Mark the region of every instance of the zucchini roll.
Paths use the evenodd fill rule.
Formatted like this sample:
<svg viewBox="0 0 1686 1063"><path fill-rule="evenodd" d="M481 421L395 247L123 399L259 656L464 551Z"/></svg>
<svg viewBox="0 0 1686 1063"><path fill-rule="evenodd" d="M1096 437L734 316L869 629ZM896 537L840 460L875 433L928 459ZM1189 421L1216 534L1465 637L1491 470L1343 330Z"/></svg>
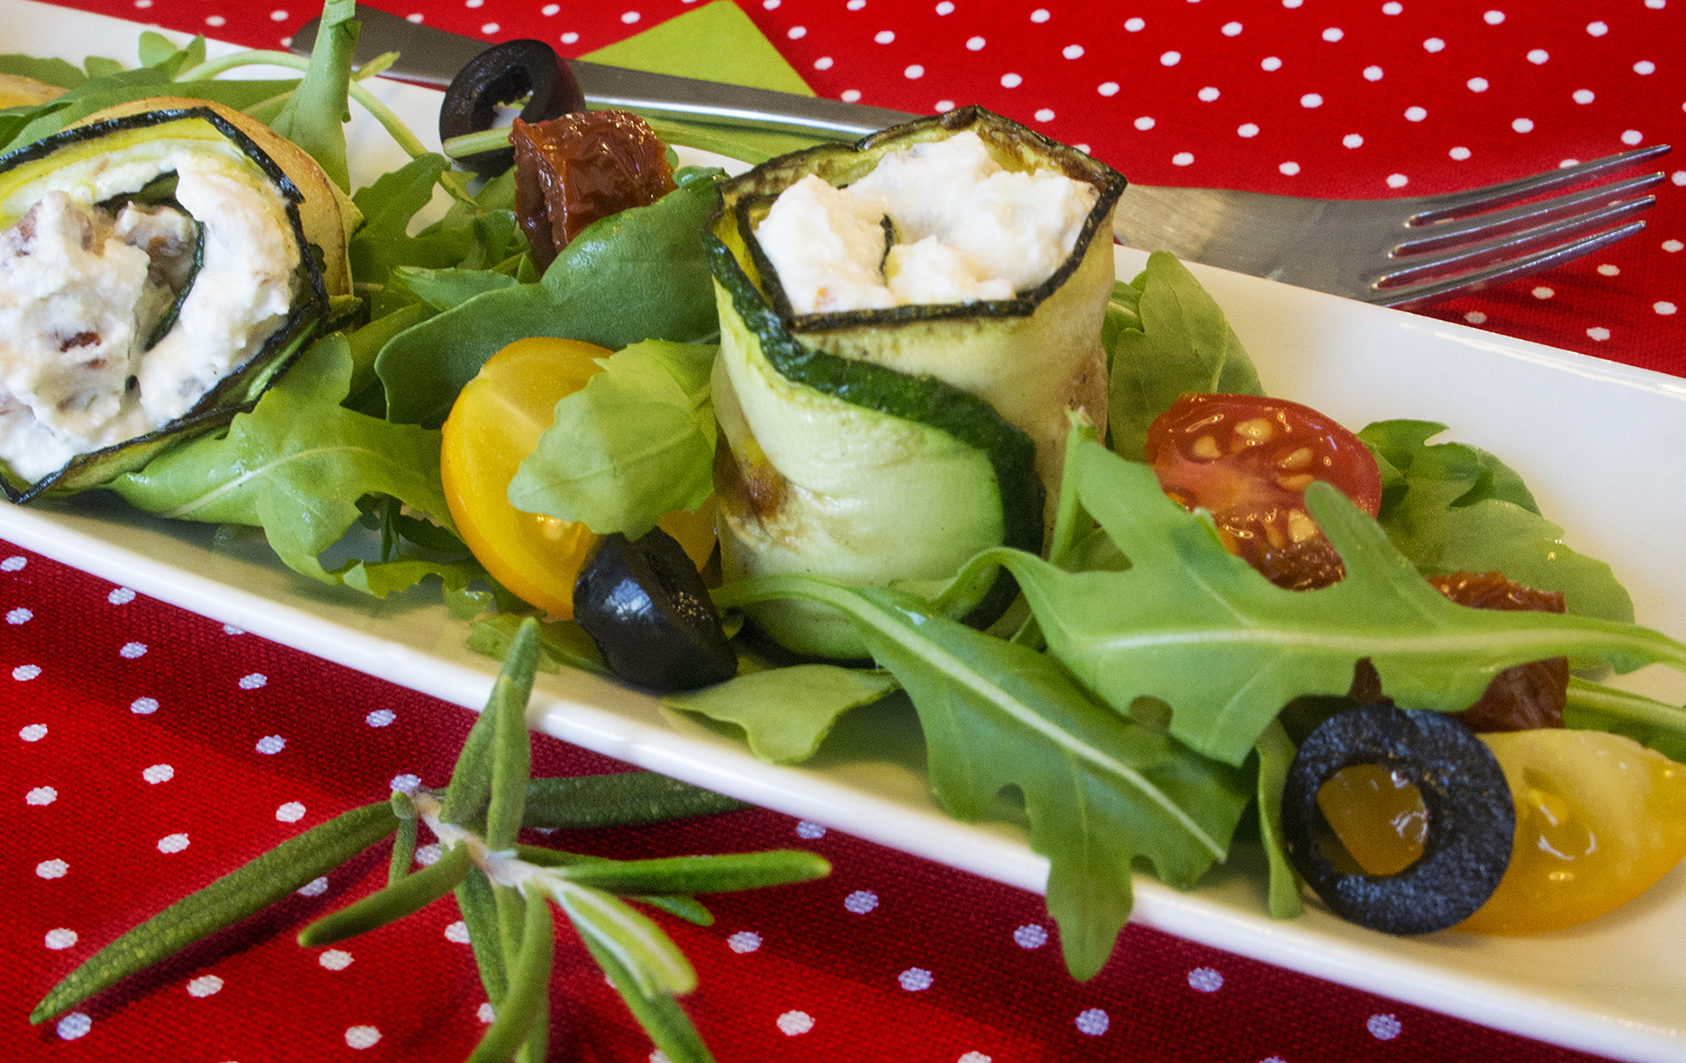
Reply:
<svg viewBox="0 0 1686 1063"><path fill-rule="evenodd" d="M139 466L172 443L220 425L250 404L327 322L331 297L351 293L346 238L338 191L307 153L252 119L215 103L156 97L121 106L0 158L0 483L13 501L96 486Z"/></svg>
<svg viewBox="0 0 1686 1063"><path fill-rule="evenodd" d="M1002 543L1040 553L1058 482L1072 409L1104 425L1107 384L1101 325L1114 278L1110 217L1125 180L1104 164L987 111L970 107L884 131L852 145L827 145L775 159L725 184L707 235L721 321L721 348L712 383L726 447L717 452L718 523L727 578L799 572L867 585L944 582L976 551ZM779 642L797 652L834 657L861 657L864 649L841 617L823 607L779 601L754 608L753 618ZM956 597L956 614L987 624L1009 604L1014 589L1004 574L989 573Z"/></svg>

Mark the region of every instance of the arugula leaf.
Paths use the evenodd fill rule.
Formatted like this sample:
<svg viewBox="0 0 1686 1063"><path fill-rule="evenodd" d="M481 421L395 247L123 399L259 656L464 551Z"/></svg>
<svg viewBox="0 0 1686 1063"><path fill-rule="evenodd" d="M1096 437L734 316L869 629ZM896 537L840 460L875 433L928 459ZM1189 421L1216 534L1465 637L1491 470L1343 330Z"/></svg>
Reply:
<svg viewBox="0 0 1686 1063"><path fill-rule="evenodd" d="M649 531L666 511L697 509L714 493L713 466L716 432L710 380L717 347L653 341L633 345L598 362L603 368L579 390L557 402L553 422L520 465L508 488L509 501L518 509L582 523L598 534L622 532L634 540Z"/></svg>
<svg viewBox="0 0 1686 1063"><path fill-rule="evenodd" d="M1219 392L1263 395L1258 374L1221 309L1183 264L1168 252L1155 252L1130 286L1140 294L1132 307L1128 296L1116 297L1108 312L1103 338L1110 336L1109 426L1112 449L1129 459L1141 461L1149 424L1184 392Z"/></svg>
<svg viewBox="0 0 1686 1063"><path fill-rule="evenodd" d="M513 277L483 269L448 268L444 269L429 269L403 265L394 268L388 278L389 286L407 291L435 310L446 311L484 292L515 286L518 281Z"/></svg>
<svg viewBox="0 0 1686 1063"><path fill-rule="evenodd" d="M798 763L814 755L843 712L878 700L899 688L895 678L885 673L818 663L806 663L743 674L711 687L665 696L661 703L665 708L691 712L743 728L752 753L770 763Z"/></svg>
<svg viewBox="0 0 1686 1063"><path fill-rule="evenodd" d="M1162 494L1151 468L1125 461L1092 442L1079 441L1068 450L1066 483L1132 564L1126 571L1065 572L1031 554L999 547L982 552L970 565L1003 564L1017 577L1050 649L1078 680L1122 714L1140 697L1156 697L1173 707L1171 732L1200 752L1238 766L1285 703L1300 695L1338 693L1349 688L1354 662L1369 656L1393 698L1410 707L1456 712L1474 702L1497 671L1515 664L1557 656L1603 660L1622 672L1655 661L1686 671L1686 645L1642 627L1582 616L1467 609L1444 599L1390 543L1381 528L1326 483L1314 483L1305 491L1308 509L1347 566L1344 581L1313 592L1281 590L1221 547L1208 516L1191 514Z"/></svg>
<svg viewBox="0 0 1686 1063"><path fill-rule="evenodd" d="M1631 623L1634 617L1632 601L1607 564L1574 551L1563 543L1563 528L1544 518L1519 475L1490 453L1462 443L1428 444L1429 439L1447 429L1436 422L1399 420L1373 423L1357 433L1385 464L1384 494L1378 519L1395 547L1425 574L1496 571L1532 588L1563 592L1569 613Z"/></svg>
<svg viewBox="0 0 1686 1063"><path fill-rule="evenodd" d="M341 538L360 516L357 500L370 493L388 494L445 522L450 517L439 480L439 432L386 422L342 408L353 366L346 337L337 333L315 343L249 413L237 415L224 435L203 437L159 457L138 472L119 477L110 487L138 508L176 519L261 526L280 558L293 569L327 583L342 583L344 574L325 571L317 555ZM363 576L363 585L372 589L377 583Z"/></svg>
<svg viewBox="0 0 1686 1063"><path fill-rule="evenodd" d="M270 123L272 129L308 152L340 189L349 192L350 183L343 123L349 120L348 95L351 76L352 55L359 32L355 0L325 0L318 32L307 71L275 120Z"/></svg>
<svg viewBox="0 0 1686 1063"><path fill-rule="evenodd" d="M1573 728L1596 729L1626 736L1679 762L1686 763L1686 709L1647 697L1599 684L1577 677L1570 677L1564 716L1565 725Z"/></svg>
<svg viewBox="0 0 1686 1063"><path fill-rule="evenodd" d="M491 355L512 341L537 335L570 338L618 349L650 338L689 342L712 336L718 327L711 276L698 234L715 198L712 171L695 175L656 203L601 219L580 233L546 270L541 282L486 292L396 336L377 358L377 371L387 389L390 419L431 426L442 423L458 393Z"/></svg>
<svg viewBox="0 0 1686 1063"><path fill-rule="evenodd" d="M966 822L989 818L1001 790L1015 786L1022 793L1032 848L1049 857L1048 912L1058 921L1068 970L1081 981L1099 972L1131 908L1130 864L1137 855L1151 860L1160 879L1178 888L1189 888L1226 851L1236 823L1252 795L1248 773L1195 755L1173 739L1110 710L1073 682L1057 661L1023 646L989 636L930 612L927 604L906 594L870 587L848 588L807 576L766 576L727 585L716 594L720 605L732 606L796 596L835 607L849 617L879 664L891 671L911 697L928 742L931 786L947 812Z"/></svg>
<svg viewBox="0 0 1686 1063"><path fill-rule="evenodd" d="M67 89L75 88L87 80L87 75L73 64L59 58L42 58L16 53L0 55L0 74L14 75L31 78L49 85Z"/></svg>

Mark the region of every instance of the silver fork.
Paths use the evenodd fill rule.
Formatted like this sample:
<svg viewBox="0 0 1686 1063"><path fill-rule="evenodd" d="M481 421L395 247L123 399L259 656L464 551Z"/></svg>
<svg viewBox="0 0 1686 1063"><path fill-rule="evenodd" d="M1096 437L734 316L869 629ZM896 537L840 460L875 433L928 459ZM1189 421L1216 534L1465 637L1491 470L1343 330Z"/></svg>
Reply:
<svg viewBox="0 0 1686 1063"><path fill-rule="evenodd" d="M1123 243L1145 250L1165 250L1194 261L1387 306L1414 306L1514 279L1598 250L1644 229L1644 220L1628 220L1653 205L1656 196L1640 194L1664 179L1661 172L1578 188L1670 151L1663 144L1465 192L1426 197L1362 200L1309 199L1248 192L1129 184L1116 209L1113 234ZM573 61L568 62L588 104L732 127L795 132L821 139L852 139L913 119L916 115L822 99ZM486 44L362 6L355 60L359 65L391 51L400 53L388 75L443 87ZM315 18L293 33L290 49L307 55L318 28Z"/></svg>

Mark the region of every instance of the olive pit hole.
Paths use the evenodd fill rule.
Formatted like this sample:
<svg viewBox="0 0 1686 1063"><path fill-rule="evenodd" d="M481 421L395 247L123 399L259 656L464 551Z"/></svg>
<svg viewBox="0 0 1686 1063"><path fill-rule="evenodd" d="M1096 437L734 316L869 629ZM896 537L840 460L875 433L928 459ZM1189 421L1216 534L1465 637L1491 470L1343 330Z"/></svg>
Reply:
<svg viewBox="0 0 1686 1063"><path fill-rule="evenodd" d="M1428 831L1428 812L1418 787L1401 771L1376 763L1351 765L1336 772L1318 788L1316 798L1323 822L1316 835L1319 849L1340 871L1387 877L1402 872L1421 858Z"/></svg>

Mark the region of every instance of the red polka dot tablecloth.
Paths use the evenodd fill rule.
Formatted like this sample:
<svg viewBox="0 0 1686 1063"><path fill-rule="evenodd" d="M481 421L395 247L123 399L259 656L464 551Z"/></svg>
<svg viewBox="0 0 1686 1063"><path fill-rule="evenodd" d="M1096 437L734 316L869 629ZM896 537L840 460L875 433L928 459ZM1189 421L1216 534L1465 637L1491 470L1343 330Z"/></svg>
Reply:
<svg viewBox="0 0 1686 1063"><path fill-rule="evenodd" d="M448 900L405 922L324 950L300 950L291 937L309 919L384 880L384 859L366 858L56 1021L30 1028L22 1017L50 984L132 923L291 835L412 781L442 785L472 714L223 626L0 543L0 791L16 824L1 863L6 903L0 1058L26 1060L453 1060L465 1057L489 1018L460 915ZM1426 310L1425 314L1683 376L1686 372L1686 0L1595 0L1579 4L1373 0L1010 2L1003 0L739 0L743 9L819 94L915 112L977 102L1088 149L1142 183L1206 185L1305 195L1366 197L1451 191L1659 142L1679 144L1644 234L1589 258ZM827 856L836 871L821 882L711 899L713 927L662 921L700 971L701 987L686 1007L719 1059L992 1063L1040 1061L1551 1061L1589 1058L1131 926L1103 974L1083 985L1067 978L1041 899L761 809L681 824L588 833L570 846L617 857L800 846ZM540 36L571 56L605 46L691 9L686 0L550 3L528 0L382 0L374 6L489 40ZM655 1063L659 1058L566 927L552 993L552 1060ZM87 0L69 6L272 48L314 10L218 0ZM621 770L622 764L545 738L535 740L535 769L556 775Z"/></svg>

